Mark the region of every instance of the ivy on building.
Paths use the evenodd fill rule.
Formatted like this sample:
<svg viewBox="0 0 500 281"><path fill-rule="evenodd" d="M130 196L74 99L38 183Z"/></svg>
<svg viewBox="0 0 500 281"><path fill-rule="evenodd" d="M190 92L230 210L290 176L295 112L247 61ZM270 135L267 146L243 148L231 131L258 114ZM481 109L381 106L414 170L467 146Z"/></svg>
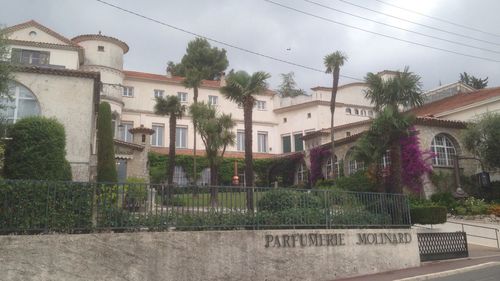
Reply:
<svg viewBox="0 0 500 281"><path fill-rule="evenodd" d="M294 184L295 173L297 166L303 159L304 155L301 153L297 153L288 156L262 159L254 159L254 171L256 175L256 186L273 186L276 181L279 187L288 187ZM231 185L232 178L234 175L234 163L237 162L238 173L242 174L244 170L244 158L224 158L219 169L219 181L220 185ZM149 156L150 174L152 183L161 183L165 181L165 166L169 156L151 152ZM189 180L194 178L193 164L194 156L190 155L176 155L176 166L181 167ZM208 162L206 158L201 156L197 156L197 164L199 173L198 178L201 176L201 171L208 167Z"/></svg>

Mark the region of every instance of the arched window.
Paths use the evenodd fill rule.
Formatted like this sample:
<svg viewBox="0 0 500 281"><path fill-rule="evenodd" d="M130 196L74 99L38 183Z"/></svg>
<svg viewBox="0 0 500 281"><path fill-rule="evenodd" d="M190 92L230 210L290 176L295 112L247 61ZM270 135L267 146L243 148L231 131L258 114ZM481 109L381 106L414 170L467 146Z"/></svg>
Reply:
<svg viewBox="0 0 500 281"><path fill-rule="evenodd" d="M454 165L456 150L455 146L452 141L449 137L443 134L439 134L434 137L431 144L431 149L435 156L433 158L433 165L440 166L446 166L450 167Z"/></svg>
<svg viewBox="0 0 500 281"><path fill-rule="evenodd" d="M382 156L382 158L380 164L382 168L387 168L389 167L391 162L389 161L391 160L390 157L390 150L387 150Z"/></svg>
<svg viewBox="0 0 500 281"><path fill-rule="evenodd" d="M359 115L359 110L357 109L355 109L354 112L355 115Z"/></svg>
<svg viewBox="0 0 500 281"><path fill-rule="evenodd" d="M351 108L346 108L346 110L345 110L347 114L351 114L352 110L351 112Z"/></svg>
<svg viewBox="0 0 500 281"><path fill-rule="evenodd" d="M29 89L22 85L18 83L14 82L10 82L8 91L10 98L4 95L0 96L0 104L2 107L0 110L0 115L5 118L6 117L8 122L14 123L18 120L25 117L40 115L40 107L38 102L35 96Z"/></svg>
<svg viewBox="0 0 500 281"><path fill-rule="evenodd" d="M361 114L362 116L366 116L366 110L361 110Z"/></svg>
<svg viewBox="0 0 500 281"><path fill-rule="evenodd" d="M347 156L346 157L348 166L347 167L348 174L351 175L357 172L365 169L365 166L363 161L361 161L354 159L352 150L350 150L347 154Z"/></svg>
<svg viewBox="0 0 500 281"><path fill-rule="evenodd" d="M297 173L296 172L297 178L297 182L298 184L302 183L306 183L308 180L308 171L306 166L304 163L300 163L298 166Z"/></svg>
<svg viewBox="0 0 500 281"><path fill-rule="evenodd" d="M326 180L327 179L337 178L339 175L339 164L337 160L337 158L335 155L335 163L332 158L333 157L329 157L326 162L324 172Z"/></svg>

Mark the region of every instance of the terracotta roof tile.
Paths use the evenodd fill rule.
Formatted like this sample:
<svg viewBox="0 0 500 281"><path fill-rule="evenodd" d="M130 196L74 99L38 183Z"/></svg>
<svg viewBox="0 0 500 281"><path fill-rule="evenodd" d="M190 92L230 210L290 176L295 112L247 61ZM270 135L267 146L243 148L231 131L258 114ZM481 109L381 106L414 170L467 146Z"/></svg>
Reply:
<svg viewBox="0 0 500 281"><path fill-rule="evenodd" d="M492 98L496 97L500 97L500 86L495 88L491 88L479 90L473 92L456 94L457 95L452 96L426 104L421 107L410 110L413 113L418 116L424 117L425 116L433 116L439 113L455 109Z"/></svg>
<svg viewBox="0 0 500 281"><path fill-rule="evenodd" d="M366 83L362 82L355 82L353 83L345 84L338 87L338 89L349 88L347 87L358 86L366 86ZM317 86L312 88L311 89L311 90L316 91L331 91L332 89L331 87Z"/></svg>
<svg viewBox="0 0 500 281"><path fill-rule="evenodd" d="M105 41L116 44L122 48L124 54L128 52L129 50L129 46L124 42L116 38L99 34L84 34L75 37L71 39L72 42L77 43L84 41L94 40L98 40Z"/></svg>
<svg viewBox="0 0 500 281"><path fill-rule="evenodd" d="M126 78L131 78L151 80L161 81L179 84L183 82L184 78L185 77L176 76L168 77L165 75L142 72L125 70L123 71L124 73ZM216 80L203 80L202 82L202 86L207 87L216 88L220 87L220 81Z"/></svg>

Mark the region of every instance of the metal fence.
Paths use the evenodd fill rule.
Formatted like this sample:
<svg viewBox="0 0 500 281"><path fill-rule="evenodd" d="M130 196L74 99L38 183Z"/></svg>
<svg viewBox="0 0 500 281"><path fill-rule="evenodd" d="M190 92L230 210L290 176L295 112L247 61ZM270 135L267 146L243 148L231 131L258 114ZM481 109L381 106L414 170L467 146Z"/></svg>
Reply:
<svg viewBox="0 0 500 281"><path fill-rule="evenodd" d="M460 258L468 257L468 252L467 237L465 232L432 232L430 233L417 233L420 256L421 261L427 261Z"/></svg>
<svg viewBox="0 0 500 281"><path fill-rule="evenodd" d="M105 230L196 230L219 229L263 229L298 228L389 228L410 226L409 207L407 197L400 194L345 192L326 190L310 190L203 186L181 187L135 183L106 184L100 183L79 183L32 181L0 181L0 233L65 232L72 233Z"/></svg>

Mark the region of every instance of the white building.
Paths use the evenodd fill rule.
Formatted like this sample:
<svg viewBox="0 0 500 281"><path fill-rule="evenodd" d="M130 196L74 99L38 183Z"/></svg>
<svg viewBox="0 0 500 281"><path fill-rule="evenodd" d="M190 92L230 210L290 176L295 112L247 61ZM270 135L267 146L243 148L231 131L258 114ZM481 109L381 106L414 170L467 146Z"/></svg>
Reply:
<svg viewBox="0 0 500 281"><path fill-rule="evenodd" d="M168 153L168 117L154 114L155 97L171 95L178 96L184 105L189 106L193 99L193 91L182 86L183 78L172 76L167 73L157 74L125 70L122 65L130 46L118 39L100 34L81 35L69 39L34 21L30 21L4 29L11 51L11 62L17 65L15 69L13 94L15 98L10 104L10 109L3 113L14 122L23 116L40 115L56 118L65 125L67 136L67 157L72 166L74 180L92 180L95 173L95 132L96 106L101 100L110 103L113 112L116 143L120 147L133 142L130 129L139 127L150 128L154 130L150 143L137 143L127 148L142 151L147 148L160 153ZM253 113L253 149L256 158L272 157L284 153L301 151L305 149L302 137L307 133L320 131L330 126L330 88L316 87L307 95L302 95L292 98L282 98L270 89L259 96ZM365 83L352 83L338 87L335 117L335 125L340 126L370 120L374 115L373 107L364 95ZM244 157L243 110L234 103L224 98L218 91L225 81L223 76L219 81L203 81L198 100L214 105L222 112L231 113L235 121L236 145L227 149L227 157ZM194 137L190 115L178 120L176 146L178 154L193 154ZM472 113L459 109L448 112L440 112L438 117L457 120L469 120L461 115ZM133 158L132 152L129 156L120 155L119 162L124 165ZM202 140L197 139L199 155L203 154ZM383 71L378 74L385 77L393 75L393 71ZM348 137L352 132L347 131L336 137ZM464 92L471 90L459 85ZM126 174L129 169L125 168L122 172Z"/></svg>

